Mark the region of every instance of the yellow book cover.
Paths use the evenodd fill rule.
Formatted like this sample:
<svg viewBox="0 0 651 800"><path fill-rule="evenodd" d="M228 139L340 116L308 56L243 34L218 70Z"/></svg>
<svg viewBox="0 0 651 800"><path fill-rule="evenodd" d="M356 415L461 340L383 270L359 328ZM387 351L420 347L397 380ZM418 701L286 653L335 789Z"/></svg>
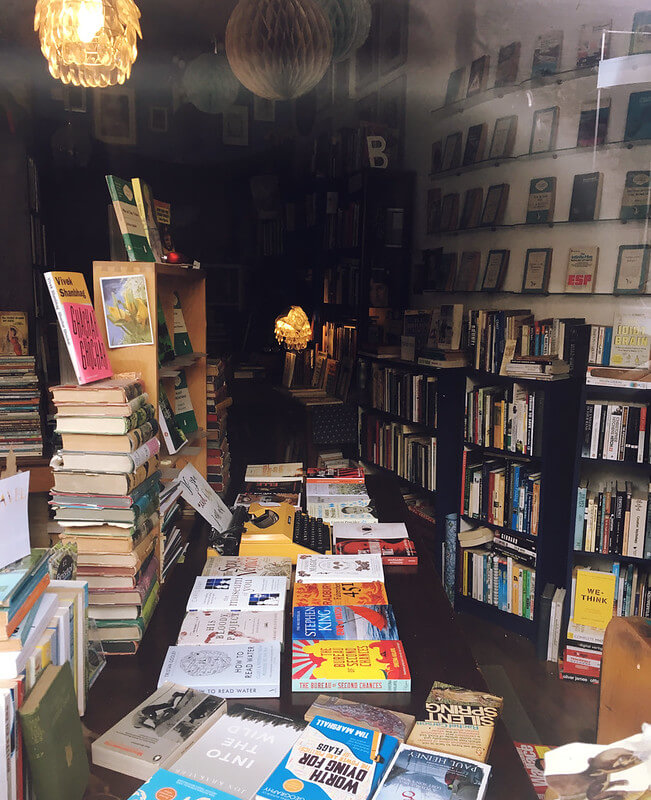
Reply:
<svg viewBox="0 0 651 800"><path fill-rule="evenodd" d="M348 606L388 605L388 600L384 583L377 581L365 583L295 584L293 602L293 606Z"/></svg>
<svg viewBox="0 0 651 800"><path fill-rule="evenodd" d="M573 622L579 625L584 625L604 630L613 615L616 581L614 573L589 570L577 569L576 576Z"/></svg>
<svg viewBox="0 0 651 800"><path fill-rule="evenodd" d="M327 689L341 691L410 691L411 683L409 670L402 643L395 640L371 641L294 640L292 648L292 691L313 691L317 689Z"/></svg>
<svg viewBox="0 0 651 800"><path fill-rule="evenodd" d="M26 311L0 311L0 355L19 356L24 356L29 354L28 342L28 320Z"/></svg>

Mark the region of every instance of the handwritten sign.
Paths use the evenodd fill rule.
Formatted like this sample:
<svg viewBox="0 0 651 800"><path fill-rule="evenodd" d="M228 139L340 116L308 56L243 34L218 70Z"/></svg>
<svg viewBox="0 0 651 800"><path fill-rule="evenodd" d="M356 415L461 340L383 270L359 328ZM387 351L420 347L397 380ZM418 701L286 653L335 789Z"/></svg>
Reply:
<svg viewBox="0 0 651 800"><path fill-rule="evenodd" d="M30 545L28 511L29 479L29 472L22 472L0 480L0 569L30 553Z"/></svg>
<svg viewBox="0 0 651 800"><path fill-rule="evenodd" d="M179 474L179 482L182 487L182 496L209 524L219 532L223 531L229 526L232 519L232 515L228 508L192 464L188 463Z"/></svg>

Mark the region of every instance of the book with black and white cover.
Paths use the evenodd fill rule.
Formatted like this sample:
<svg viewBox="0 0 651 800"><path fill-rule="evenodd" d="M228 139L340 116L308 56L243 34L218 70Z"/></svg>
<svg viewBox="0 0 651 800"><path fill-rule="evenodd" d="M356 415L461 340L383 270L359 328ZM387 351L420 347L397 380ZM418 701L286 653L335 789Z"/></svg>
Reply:
<svg viewBox="0 0 651 800"><path fill-rule="evenodd" d="M265 710L254 708L241 704L231 704L229 712L220 719L174 763L172 770L176 773L222 791L242 800L250 800L278 763L291 748L307 725L304 720L296 720Z"/></svg>
<svg viewBox="0 0 651 800"><path fill-rule="evenodd" d="M231 698L254 697L280 697L280 641L249 644L225 644L218 646L169 646L159 677L158 685L171 681L207 693Z"/></svg>
<svg viewBox="0 0 651 800"><path fill-rule="evenodd" d="M251 576L286 577L288 588L292 574L292 561L289 557L255 556L211 556L206 559L206 563L201 574L205 576Z"/></svg>
<svg viewBox="0 0 651 800"><path fill-rule="evenodd" d="M187 613L183 621L176 644L187 646L220 645L226 643L257 643L269 641L283 641L284 627L284 616L282 611L192 611Z"/></svg>
<svg viewBox="0 0 651 800"><path fill-rule="evenodd" d="M296 583L365 583L377 581L384 582L384 573L381 556L377 554L340 556L298 554L297 558L295 579Z"/></svg>
<svg viewBox="0 0 651 800"><path fill-rule="evenodd" d="M333 525L333 538L335 541L343 539L364 539L373 540L377 539L388 540L400 540L410 538L405 523L397 522L399 523L337 523Z"/></svg>
<svg viewBox="0 0 651 800"><path fill-rule="evenodd" d="M91 752L94 765L114 770L143 780L151 777L158 768L165 767L174 761L226 712L226 703L222 698L200 692L172 683L164 683L157 690L110 729L92 743Z"/></svg>
<svg viewBox="0 0 651 800"><path fill-rule="evenodd" d="M207 576L203 575L196 578L186 606L186 611L201 611L261 609L284 610L285 600L287 588L287 581L286 577L244 576Z"/></svg>
<svg viewBox="0 0 651 800"><path fill-rule="evenodd" d="M336 482L330 483L316 482L308 482L306 485L306 495L309 501L313 496L328 497L333 497L337 499L351 497L358 499L365 499L368 503L370 500L365 483L348 483Z"/></svg>
<svg viewBox="0 0 651 800"><path fill-rule="evenodd" d="M341 500L330 497L315 496L310 498L307 504L307 511L310 516L318 518L329 524L348 521L359 522L376 522L377 518L372 505L368 499L350 498Z"/></svg>

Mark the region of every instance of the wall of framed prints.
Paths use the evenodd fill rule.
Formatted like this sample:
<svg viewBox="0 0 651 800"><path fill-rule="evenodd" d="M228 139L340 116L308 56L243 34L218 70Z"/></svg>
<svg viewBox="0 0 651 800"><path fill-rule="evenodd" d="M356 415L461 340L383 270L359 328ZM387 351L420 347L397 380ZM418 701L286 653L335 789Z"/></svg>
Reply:
<svg viewBox="0 0 651 800"><path fill-rule="evenodd" d="M639 33L608 33L605 52L610 58L650 52L651 11L644 11L637 1L578 3L561 0L525 0L521 2L490 0L432 3L427 0L412 0L405 167L418 170L414 254L425 252L420 284L425 293L413 299L413 305L436 305L453 300L472 308L531 308L537 316L585 316L588 322L611 324L615 313L650 311L648 191L651 166L651 68L642 55L632 76L635 82L597 90L602 30Z"/></svg>

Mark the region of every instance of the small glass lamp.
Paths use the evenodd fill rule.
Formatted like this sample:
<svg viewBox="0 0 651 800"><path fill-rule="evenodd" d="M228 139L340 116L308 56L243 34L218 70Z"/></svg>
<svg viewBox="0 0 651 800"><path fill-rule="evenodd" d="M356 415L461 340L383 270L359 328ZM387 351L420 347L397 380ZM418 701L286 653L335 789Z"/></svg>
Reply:
<svg viewBox="0 0 651 800"><path fill-rule="evenodd" d="M291 306L288 312L276 318L275 323L275 335L278 342L289 350L301 350L305 349L312 336L311 326L307 316L304 311L300 306Z"/></svg>

